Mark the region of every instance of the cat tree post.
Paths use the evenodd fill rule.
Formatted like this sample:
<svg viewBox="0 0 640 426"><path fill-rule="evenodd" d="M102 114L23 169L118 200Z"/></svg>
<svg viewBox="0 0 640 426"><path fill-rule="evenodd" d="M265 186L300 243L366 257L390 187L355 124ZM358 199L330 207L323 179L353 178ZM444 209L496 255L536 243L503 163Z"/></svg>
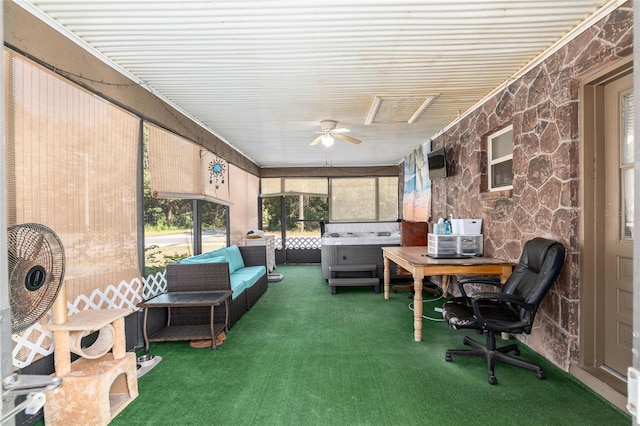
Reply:
<svg viewBox="0 0 640 426"><path fill-rule="evenodd" d="M69 341L69 334L65 331L53 331L54 337L54 362L56 374L60 377L68 375L71 370L70 352ZM63 282L60 288L58 295L53 304L53 324L57 325L66 323L68 314L66 303L67 303L66 286Z"/></svg>

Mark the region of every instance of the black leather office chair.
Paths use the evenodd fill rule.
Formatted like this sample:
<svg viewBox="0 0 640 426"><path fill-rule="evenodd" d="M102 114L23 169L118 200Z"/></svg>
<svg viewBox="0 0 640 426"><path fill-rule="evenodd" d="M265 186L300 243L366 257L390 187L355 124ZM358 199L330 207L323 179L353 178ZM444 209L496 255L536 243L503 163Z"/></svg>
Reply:
<svg viewBox="0 0 640 426"><path fill-rule="evenodd" d="M545 379L546 375L538 365L507 355L511 351L517 356L521 354L516 344L496 348L496 333L530 334L538 307L550 288L556 280L563 266L565 257L565 247L558 242L542 238L536 238L526 243L519 261L510 277L503 286L498 280L488 277L467 278L459 281L459 287L463 297L455 297L443 305L443 315L446 322L452 329L473 329L486 333L486 344L484 345L468 337L464 337L464 344L474 347L470 350L455 349L447 350L445 360L451 363L453 355L483 357L487 360L489 384L496 384L497 380L494 371L495 361L497 360L535 371L537 379ZM468 294L469 285L488 284L502 289L499 293L484 292Z"/></svg>

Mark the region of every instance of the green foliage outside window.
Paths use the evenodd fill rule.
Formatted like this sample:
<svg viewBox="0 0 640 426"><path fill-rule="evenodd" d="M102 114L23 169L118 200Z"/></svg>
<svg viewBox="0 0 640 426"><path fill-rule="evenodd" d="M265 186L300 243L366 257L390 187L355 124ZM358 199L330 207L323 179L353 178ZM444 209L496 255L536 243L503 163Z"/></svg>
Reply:
<svg viewBox="0 0 640 426"><path fill-rule="evenodd" d="M320 220L326 220L328 216L328 199L324 197L298 196L285 196L286 220L286 231L319 231L320 227ZM265 231L279 233L281 229L281 197L267 197L262 200L263 207L262 212L263 227Z"/></svg>

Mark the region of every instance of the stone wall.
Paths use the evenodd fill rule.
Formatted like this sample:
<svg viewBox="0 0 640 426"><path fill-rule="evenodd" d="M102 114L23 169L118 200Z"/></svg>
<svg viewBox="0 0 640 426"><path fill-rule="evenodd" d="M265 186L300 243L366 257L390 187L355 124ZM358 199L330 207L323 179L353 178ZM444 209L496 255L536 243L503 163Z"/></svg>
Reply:
<svg viewBox="0 0 640 426"><path fill-rule="evenodd" d="M632 5L628 2L560 49L542 63L509 85L432 141L432 148L447 147L449 177L432 181L432 218L447 217L482 218L486 255L517 261L525 241L537 236L557 239L567 247L567 260L561 277L539 311L534 332L521 338L524 342L562 368L567 369L571 361L577 361L579 353L579 295L580 281L578 228L579 224L579 148L579 97L581 78L632 53ZM513 190L488 193L487 188L487 135L513 124L514 137L513 166Z"/></svg>

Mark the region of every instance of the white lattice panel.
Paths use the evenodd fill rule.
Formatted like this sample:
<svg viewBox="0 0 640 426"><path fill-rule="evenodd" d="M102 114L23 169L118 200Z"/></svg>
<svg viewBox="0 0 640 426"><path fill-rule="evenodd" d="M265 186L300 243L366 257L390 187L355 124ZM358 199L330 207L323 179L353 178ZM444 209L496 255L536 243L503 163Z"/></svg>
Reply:
<svg viewBox="0 0 640 426"><path fill-rule="evenodd" d="M166 269L161 272L155 273L157 274L147 276L144 280L143 293L143 300L147 300L159 294L167 292Z"/></svg>
<svg viewBox="0 0 640 426"><path fill-rule="evenodd" d="M79 312L90 309L108 309L131 308L137 311L136 304L142 301L141 292L142 283L137 277L130 283L123 281L116 287L111 285L107 287L104 291L97 289L92 292L90 296L81 295L74 300L73 303L68 303L68 315L72 315Z"/></svg>
<svg viewBox="0 0 640 426"><path fill-rule="evenodd" d="M104 291L96 290L88 296L82 295L67 304L69 316L88 309L114 309L131 308L138 311L137 304L142 301L166 291L166 280L164 271L147 277L142 282L139 278L135 278L130 282L122 281L118 286L110 285ZM23 368L29 365L37 359L53 354L53 333L42 329L43 325L52 323L53 317L51 309L41 321L19 334L11 335L13 347L12 354L14 368Z"/></svg>
<svg viewBox="0 0 640 426"><path fill-rule="evenodd" d="M43 318L40 322L31 327L19 334L11 334L13 348L12 352L13 364L14 368L23 368L31 364L35 359L47 356L53 353L53 333L51 332L42 330L42 324L47 324L51 323L53 318L51 309Z"/></svg>

